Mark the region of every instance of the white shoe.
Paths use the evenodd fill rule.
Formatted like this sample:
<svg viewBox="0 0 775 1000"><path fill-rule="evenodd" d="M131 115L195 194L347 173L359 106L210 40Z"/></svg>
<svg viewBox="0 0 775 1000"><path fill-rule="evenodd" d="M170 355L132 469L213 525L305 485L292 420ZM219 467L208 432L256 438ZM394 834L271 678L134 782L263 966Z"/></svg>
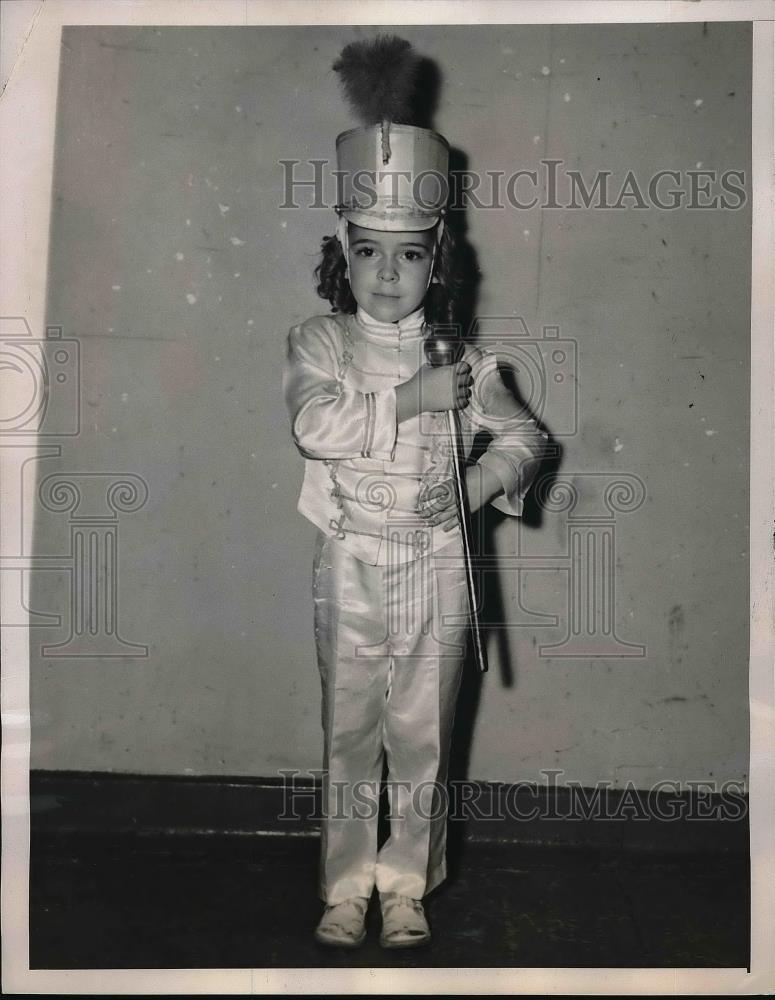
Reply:
<svg viewBox="0 0 775 1000"><path fill-rule="evenodd" d="M338 904L327 906L314 934L316 940L323 945L354 948L362 944L366 937L365 918L369 900L364 897L352 897Z"/></svg>
<svg viewBox="0 0 775 1000"><path fill-rule="evenodd" d="M382 929L379 942L383 948L407 948L420 946L431 940L431 934L421 900L393 893L380 893L380 900L382 919Z"/></svg>

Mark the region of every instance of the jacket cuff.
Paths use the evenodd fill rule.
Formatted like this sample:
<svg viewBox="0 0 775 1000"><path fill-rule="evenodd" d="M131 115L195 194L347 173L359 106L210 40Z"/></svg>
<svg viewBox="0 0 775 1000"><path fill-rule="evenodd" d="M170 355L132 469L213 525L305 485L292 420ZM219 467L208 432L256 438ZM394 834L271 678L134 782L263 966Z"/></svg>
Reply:
<svg viewBox="0 0 775 1000"><path fill-rule="evenodd" d="M490 502L495 508L506 514L514 516L521 516L523 509L523 498L528 490L520 491L520 477L518 472L510 462L500 455L492 451L486 451L478 460L478 464L491 470L500 481L504 492L493 498Z"/></svg>
<svg viewBox="0 0 775 1000"><path fill-rule="evenodd" d="M395 452L397 433L396 396L394 387L383 391L366 393L364 397L366 416L362 454L363 458L369 458L393 461Z"/></svg>

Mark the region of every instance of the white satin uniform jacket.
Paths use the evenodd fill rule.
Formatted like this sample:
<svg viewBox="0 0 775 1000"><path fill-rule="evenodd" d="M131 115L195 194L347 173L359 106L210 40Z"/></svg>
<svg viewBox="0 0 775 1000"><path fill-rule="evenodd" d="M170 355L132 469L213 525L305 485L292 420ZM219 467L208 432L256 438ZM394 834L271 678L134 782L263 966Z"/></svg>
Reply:
<svg viewBox="0 0 775 1000"><path fill-rule="evenodd" d="M370 896L373 889L422 898L446 876L446 788L449 746L465 651L469 612L460 528L447 532L424 525L415 511L420 493L453 476L445 414L423 414L397 425L395 387L410 378L424 362L423 309L394 324L380 323L366 314L316 316L290 329L284 387L294 440L305 458L305 472L298 510L319 528L314 563L315 640L323 697L324 771L319 894L330 906L353 896ZM460 413L466 449L483 426L492 438L478 462L496 472L504 492L491 502L503 512L519 515L547 437L523 414L499 377L495 355L468 347L465 354L476 382L469 406ZM379 791L384 758L388 765L390 837L377 851Z"/></svg>
<svg viewBox="0 0 775 1000"><path fill-rule="evenodd" d="M393 558L410 558L425 546L417 544L416 507L420 493L452 477L453 471L445 414L426 412L397 425L395 387L413 376L424 361L423 307L395 324L378 322L359 308L355 315L318 315L290 329L283 387L295 443L307 462L297 509L325 534L334 536L352 554L371 565L383 565ZM484 429L492 436L488 448L478 461L496 474L504 491L491 502L502 512L519 516L548 437L518 405L498 374L496 355L467 345L464 356L473 369L474 389L469 406L459 412L464 448L468 454L477 431ZM432 551L459 540L459 528L449 532L422 526Z"/></svg>

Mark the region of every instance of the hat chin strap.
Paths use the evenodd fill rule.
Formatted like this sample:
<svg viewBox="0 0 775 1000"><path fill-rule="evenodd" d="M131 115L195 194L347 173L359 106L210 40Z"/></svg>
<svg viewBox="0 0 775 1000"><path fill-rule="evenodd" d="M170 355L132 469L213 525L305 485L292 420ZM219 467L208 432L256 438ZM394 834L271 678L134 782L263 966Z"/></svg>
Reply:
<svg viewBox="0 0 775 1000"><path fill-rule="evenodd" d="M445 221L443 217L441 217L438 223L436 233L436 238L433 246L431 267L429 271L428 280L426 287L426 293L430 286L433 276L438 247L439 247L442 235L444 231Z"/></svg>
<svg viewBox="0 0 775 1000"><path fill-rule="evenodd" d="M345 260L345 275L349 281L350 274L349 253L348 222L344 215L339 215L337 221L337 227L336 234L343 251ZM428 279L426 286L426 293L430 286L433 276L437 251L444 230L445 222L443 217L439 219L436 232L436 238L433 246L431 266L429 270Z"/></svg>
<svg viewBox="0 0 775 1000"><path fill-rule="evenodd" d="M336 234L339 242L344 254L345 264L345 275L349 281L349 252L348 223L344 215L339 215L337 219L337 227Z"/></svg>

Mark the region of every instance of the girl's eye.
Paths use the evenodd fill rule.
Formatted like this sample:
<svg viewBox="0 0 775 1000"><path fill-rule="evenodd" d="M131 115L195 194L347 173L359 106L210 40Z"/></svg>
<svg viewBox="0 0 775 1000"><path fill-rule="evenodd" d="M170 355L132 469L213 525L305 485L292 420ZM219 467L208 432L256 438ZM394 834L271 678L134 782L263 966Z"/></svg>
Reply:
<svg viewBox="0 0 775 1000"><path fill-rule="evenodd" d="M403 252L402 256L405 261L412 263L425 260L425 255L422 251L408 250ZM367 259L375 258L376 254L375 248L366 246L357 248L354 252L355 256Z"/></svg>

